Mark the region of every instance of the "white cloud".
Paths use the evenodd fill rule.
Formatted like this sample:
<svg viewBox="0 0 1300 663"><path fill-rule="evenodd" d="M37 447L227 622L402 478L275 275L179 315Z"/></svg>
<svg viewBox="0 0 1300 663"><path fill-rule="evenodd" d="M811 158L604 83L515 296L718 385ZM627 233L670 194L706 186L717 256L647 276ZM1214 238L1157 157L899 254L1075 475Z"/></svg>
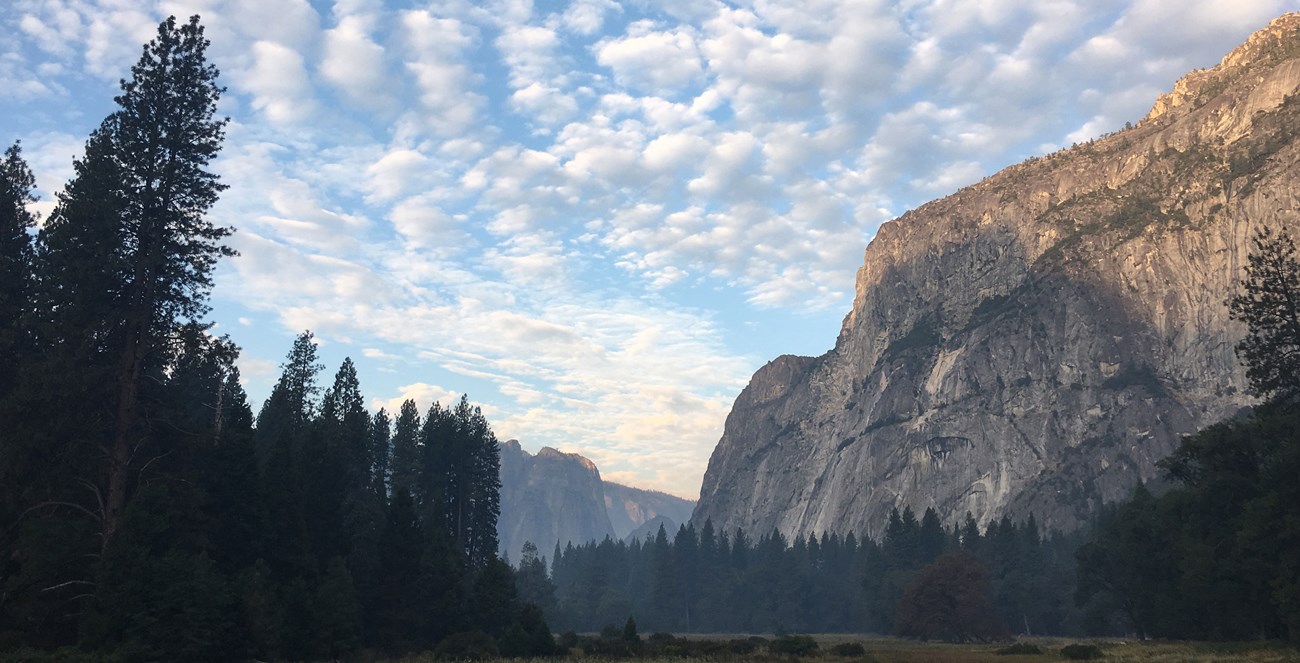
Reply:
<svg viewBox="0 0 1300 663"><path fill-rule="evenodd" d="M672 31L650 31L646 22L629 26L628 34L622 38L603 41L595 46L597 62L613 71L616 81L630 88L667 97L679 96L684 88L701 80L704 72L693 29L683 28Z"/></svg>
<svg viewBox="0 0 1300 663"><path fill-rule="evenodd" d="M606 19L607 14L620 11L620 6L611 0L575 0L565 11L562 17L563 24L571 31L581 35L587 36L595 34L600 31Z"/></svg>
<svg viewBox="0 0 1300 663"><path fill-rule="evenodd" d="M439 18L424 10L403 12L401 22L408 50L407 69L415 78L420 91L419 102L426 115L425 122L441 136L459 136L473 125L484 101L483 97L471 89L477 78L465 63L464 52L475 43L476 37L471 27L454 18Z"/></svg>
<svg viewBox="0 0 1300 663"><path fill-rule="evenodd" d="M324 56L320 66L321 75L341 90L352 103L368 108L380 110L392 110L393 98L389 91L395 82L386 73L385 48L373 41L368 32L366 19L358 16L345 16L339 22L338 26L324 33Z"/></svg>
<svg viewBox="0 0 1300 663"><path fill-rule="evenodd" d="M269 121L276 124L289 124L303 121L313 114L315 105L305 64L300 54L279 43L267 41L258 41L253 44L251 50L253 65L242 76L242 87L253 95L252 106L265 114Z"/></svg>

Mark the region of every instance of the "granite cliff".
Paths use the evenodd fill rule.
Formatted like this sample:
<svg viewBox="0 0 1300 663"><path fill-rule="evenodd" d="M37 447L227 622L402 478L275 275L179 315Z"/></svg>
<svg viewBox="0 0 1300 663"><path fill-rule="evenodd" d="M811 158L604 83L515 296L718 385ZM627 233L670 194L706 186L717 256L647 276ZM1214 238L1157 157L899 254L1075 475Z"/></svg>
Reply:
<svg viewBox="0 0 1300 663"><path fill-rule="evenodd" d="M533 542L544 556L550 557L556 544L583 543L608 537L621 539L648 521L664 515L682 524L691 516L694 502L661 493L603 481L598 468L592 461L578 454L561 452L546 446L533 455L524 450L515 439L500 444L500 515L498 521L499 550L517 564L524 542Z"/></svg>
<svg viewBox="0 0 1300 663"><path fill-rule="evenodd" d="M1185 434L1232 414L1251 402L1233 347L1244 329L1229 320L1225 303L1243 269L1252 233L1265 226L1300 234L1300 147L1300 14L1287 14L1226 56L1218 66L1186 75L1137 125L1073 148L1021 163L884 224L866 250L853 303L833 349L818 358L781 356L760 369L737 399L708 466L694 520L722 528L798 535L826 531L878 534L893 507L934 508L948 524L970 511L978 520L1034 513L1040 522L1063 529L1075 526L1102 502L1124 498L1137 480L1158 478L1157 464Z"/></svg>
<svg viewBox="0 0 1300 663"><path fill-rule="evenodd" d="M605 482L605 504L616 538L625 540L632 534L643 529L647 523L653 522L656 532L659 524L664 524L674 534L678 526L690 520L696 502L661 492L635 488L611 482Z"/></svg>

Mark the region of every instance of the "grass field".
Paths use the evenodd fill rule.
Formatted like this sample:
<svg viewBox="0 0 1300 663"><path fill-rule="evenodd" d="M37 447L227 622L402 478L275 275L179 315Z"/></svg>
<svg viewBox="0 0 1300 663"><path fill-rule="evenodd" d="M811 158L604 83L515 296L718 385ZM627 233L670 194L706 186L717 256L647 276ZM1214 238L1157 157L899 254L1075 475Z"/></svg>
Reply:
<svg viewBox="0 0 1300 663"><path fill-rule="evenodd" d="M1054 638L1028 638L1018 641L1038 646L1040 654L1003 655L997 652L1008 644L947 644L891 638L866 638L847 635L820 635L815 637L820 647L819 652L808 656L781 656L760 651L747 655L664 657L651 656L631 659L607 659L583 656L579 651L567 657L544 660L589 662L622 660L643 663L716 663L729 661L739 663L1021 663L1067 660L1060 653L1063 647L1076 643L1097 645L1102 650L1102 661L1156 663L1267 663L1300 662L1300 649L1280 643L1261 642L1241 643L1167 642L1108 640L1081 640ZM866 653L862 656L844 657L830 654L829 649L838 643L861 643ZM747 637L742 635L685 636L692 640L727 640ZM431 663L434 659L428 656L403 658L392 663Z"/></svg>

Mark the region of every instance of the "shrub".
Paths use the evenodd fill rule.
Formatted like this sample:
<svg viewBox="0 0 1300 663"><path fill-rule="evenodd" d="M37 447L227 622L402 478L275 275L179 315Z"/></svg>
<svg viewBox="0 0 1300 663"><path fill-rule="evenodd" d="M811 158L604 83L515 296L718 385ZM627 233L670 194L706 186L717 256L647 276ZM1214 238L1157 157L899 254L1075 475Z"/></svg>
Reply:
<svg viewBox="0 0 1300 663"><path fill-rule="evenodd" d="M729 652L739 655L749 655L757 648L757 644L747 639L733 639L728 643L727 648Z"/></svg>
<svg viewBox="0 0 1300 663"><path fill-rule="evenodd" d="M1104 656L1101 648L1096 645L1075 643L1066 646L1061 649L1061 657L1072 660L1091 660L1100 659Z"/></svg>
<svg viewBox="0 0 1300 663"><path fill-rule="evenodd" d="M471 631L451 634L434 649L434 654L436 658L447 660L483 660L499 657L499 652L495 640L489 635L481 631Z"/></svg>
<svg viewBox="0 0 1300 663"><path fill-rule="evenodd" d="M811 654L818 649L818 645L812 637L807 635L782 635L768 644L768 652L775 654L785 654L799 656Z"/></svg>
<svg viewBox="0 0 1300 663"><path fill-rule="evenodd" d="M841 643L833 646L830 651L833 655L843 657L860 657L865 655L866 651L862 644L854 642L848 643Z"/></svg>
<svg viewBox="0 0 1300 663"><path fill-rule="evenodd" d="M983 565L967 553L950 553L940 557L919 571L910 582L899 603L895 628L898 635L926 640L942 640L950 642L989 641L1006 638L1006 631L997 620L990 597L990 591Z"/></svg>
<svg viewBox="0 0 1300 663"><path fill-rule="evenodd" d="M1034 644L1022 642L1017 642L1009 646L997 650L995 654L1002 655L1037 655L1043 653L1041 648Z"/></svg>

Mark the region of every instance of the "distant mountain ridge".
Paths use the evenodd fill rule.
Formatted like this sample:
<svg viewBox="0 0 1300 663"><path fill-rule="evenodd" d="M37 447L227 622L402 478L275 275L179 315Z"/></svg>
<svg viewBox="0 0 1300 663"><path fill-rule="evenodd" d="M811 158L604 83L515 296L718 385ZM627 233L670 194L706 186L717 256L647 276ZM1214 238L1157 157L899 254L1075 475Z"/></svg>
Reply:
<svg viewBox="0 0 1300 663"><path fill-rule="evenodd" d="M1099 503L1125 498L1137 481L1158 478L1157 462L1173 450L1181 436L1219 420L1253 402L1233 348L1244 328L1228 319L1226 302L1243 272L1253 233L1264 227L1300 234L1300 14L1287 14L1254 35L1213 68L1186 75L1136 126L1054 154L1025 161L883 225L866 250L853 301L834 348L818 358L781 356L759 369L735 402L707 470L693 521L711 519L717 529L797 535L829 531L878 535L893 507L934 508L948 525L970 512L979 520L1035 514L1040 524L1067 529L1086 520Z"/></svg>
<svg viewBox="0 0 1300 663"><path fill-rule="evenodd" d="M648 521L662 515L678 523L687 522L694 507L694 502L663 493L603 481L595 464L581 455L544 447L534 455L524 450L517 440L500 443L500 514L497 525L500 552L518 563L524 542L532 541L543 556L550 557L556 545L578 544L610 538L622 539Z"/></svg>

